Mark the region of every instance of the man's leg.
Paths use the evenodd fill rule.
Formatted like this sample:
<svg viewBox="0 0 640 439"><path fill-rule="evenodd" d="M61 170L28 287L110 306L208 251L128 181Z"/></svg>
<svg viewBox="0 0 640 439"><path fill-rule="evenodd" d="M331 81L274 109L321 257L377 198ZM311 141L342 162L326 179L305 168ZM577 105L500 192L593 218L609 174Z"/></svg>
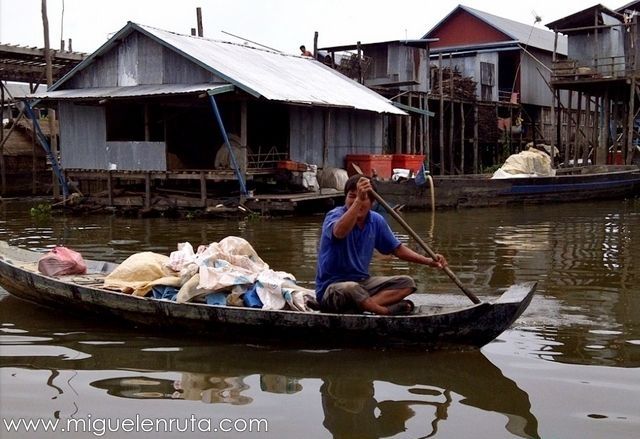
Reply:
<svg viewBox="0 0 640 439"><path fill-rule="evenodd" d="M410 276L393 276L387 277L375 276L361 282L337 282L327 287L322 300L321 309L326 312L341 313L349 313L366 311L381 315L391 314L388 306L397 304L416 290L415 283Z"/></svg>
<svg viewBox="0 0 640 439"><path fill-rule="evenodd" d="M345 282L339 282L329 285L325 291L320 307L323 312L340 313L359 313L366 311L377 314L385 315L389 313L388 309L371 300L369 293L359 282L347 281Z"/></svg>
<svg viewBox="0 0 640 439"><path fill-rule="evenodd" d="M415 282L411 277L402 275L400 276L391 276L387 277L377 276L373 276L360 284L369 292L370 296L367 303L362 304L369 308L379 307L384 308L386 312L377 312L377 314L387 314L390 312L386 308L391 305L397 304L411 294L415 292L416 288Z"/></svg>

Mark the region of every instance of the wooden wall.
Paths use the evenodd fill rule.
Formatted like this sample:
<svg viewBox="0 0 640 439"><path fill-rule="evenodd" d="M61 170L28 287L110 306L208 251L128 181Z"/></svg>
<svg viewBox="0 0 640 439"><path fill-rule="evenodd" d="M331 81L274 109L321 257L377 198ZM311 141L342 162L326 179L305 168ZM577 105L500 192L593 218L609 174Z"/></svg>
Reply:
<svg viewBox="0 0 640 439"><path fill-rule="evenodd" d="M317 107L290 107L290 160L314 164L324 167L345 167L344 161L347 154L382 154L384 149L384 130L383 115L375 113L349 110L345 109L325 109Z"/></svg>

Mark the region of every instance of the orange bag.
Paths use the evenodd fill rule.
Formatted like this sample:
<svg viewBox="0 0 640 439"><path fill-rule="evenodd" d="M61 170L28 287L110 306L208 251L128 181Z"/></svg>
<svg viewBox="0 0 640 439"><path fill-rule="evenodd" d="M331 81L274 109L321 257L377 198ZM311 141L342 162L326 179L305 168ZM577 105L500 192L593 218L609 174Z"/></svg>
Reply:
<svg viewBox="0 0 640 439"><path fill-rule="evenodd" d="M87 269L86 264L80 254L68 248L61 246L57 246L38 260L38 268L39 272L48 276L56 276L76 274L85 274Z"/></svg>

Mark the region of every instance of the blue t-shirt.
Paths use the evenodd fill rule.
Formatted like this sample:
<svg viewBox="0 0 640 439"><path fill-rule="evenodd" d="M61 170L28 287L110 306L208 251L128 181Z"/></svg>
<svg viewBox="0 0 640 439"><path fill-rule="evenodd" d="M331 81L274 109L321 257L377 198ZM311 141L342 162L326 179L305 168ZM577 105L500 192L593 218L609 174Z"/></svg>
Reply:
<svg viewBox="0 0 640 439"><path fill-rule="evenodd" d="M322 228L318 253L318 262L316 278L316 292L317 300L321 301L326 288L332 283L344 281L362 281L369 277L369 265L373 256L374 248L383 254L390 254L401 245L382 216L376 212L370 211L362 229L356 224L351 232L343 239L336 238L333 234L333 228L335 224L347 210L346 206L340 206L327 213Z"/></svg>

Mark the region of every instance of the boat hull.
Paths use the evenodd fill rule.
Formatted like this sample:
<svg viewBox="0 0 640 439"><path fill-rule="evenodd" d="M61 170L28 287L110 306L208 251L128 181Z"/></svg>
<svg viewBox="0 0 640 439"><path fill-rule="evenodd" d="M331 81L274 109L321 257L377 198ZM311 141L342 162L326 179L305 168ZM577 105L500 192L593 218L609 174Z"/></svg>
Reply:
<svg viewBox="0 0 640 439"><path fill-rule="evenodd" d="M522 203L547 203L622 198L635 196L640 193L640 169L634 166L605 167L606 172L597 172L600 168L586 169L584 173L546 177L492 179L487 175L434 176L435 201L436 207L483 207ZM417 186L413 180L399 182L377 182L377 192L390 203L404 205L409 208L420 208L431 207L431 201L429 185Z"/></svg>
<svg viewBox="0 0 640 439"><path fill-rule="evenodd" d="M331 347L348 345L395 346L430 348L463 347L480 347L491 341L508 328L527 307L535 290L535 281L512 286L497 301L481 303L446 312L405 316L348 315L324 313L305 313L283 310L269 311L251 308L220 306L192 303L179 303L129 295L46 276L26 269L6 256L0 256L0 285L15 296L35 303L91 315L124 320L135 325L144 325L162 332L173 331L203 334L230 339L283 343L319 347ZM89 266L108 265L104 263L88 261Z"/></svg>

